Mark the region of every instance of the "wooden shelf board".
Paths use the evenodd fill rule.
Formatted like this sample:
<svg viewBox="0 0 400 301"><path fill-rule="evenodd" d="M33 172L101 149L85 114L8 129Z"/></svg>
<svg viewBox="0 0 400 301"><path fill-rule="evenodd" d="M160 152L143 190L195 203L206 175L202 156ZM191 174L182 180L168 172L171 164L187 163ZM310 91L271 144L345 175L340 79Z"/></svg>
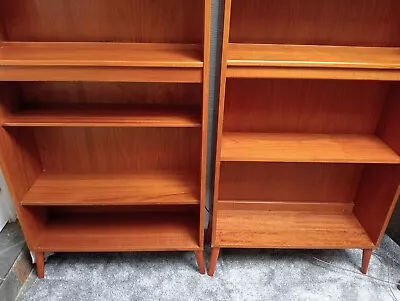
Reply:
<svg viewBox="0 0 400 301"><path fill-rule="evenodd" d="M227 77L257 77L302 78L363 79L400 80L400 48L378 47L321 46L299 45L244 44L229 44L227 53L228 67Z"/></svg>
<svg viewBox="0 0 400 301"><path fill-rule="evenodd" d="M222 138L221 161L243 161L266 162L308 162L331 163L369 163L400 164L400 157L377 137L370 135L363 135L317 134L287 134L283 133L279 134L231 132L225 132Z"/></svg>
<svg viewBox="0 0 400 301"><path fill-rule="evenodd" d="M136 81L145 82L176 82L201 83L203 79L203 55L201 46L188 44L148 44L126 43L74 43L54 42L50 43L36 42L0 42L0 80L5 81L93 81L126 82Z"/></svg>
<svg viewBox="0 0 400 301"><path fill-rule="evenodd" d="M368 236L356 218L352 213L329 213L298 211L275 211L231 210L220 210L217 214L216 236L214 245L219 247L240 248L314 248L318 249L363 248L374 248L373 244Z"/></svg>
<svg viewBox="0 0 400 301"><path fill-rule="evenodd" d="M0 66L93 66L126 67L170 67L193 68L203 68L202 55L202 50L199 45L183 44L165 44L111 43L77 43L55 42L51 43L35 42L2 42L0 45Z"/></svg>
<svg viewBox="0 0 400 301"><path fill-rule="evenodd" d="M198 187L195 180L190 175L175 173L163 173L131 174L124 175L100 174L74 175L43 172L38 178L31 188L24 197L22 201L22 205L36 206L79 206L102 205L168 205L199 204L199 194Z"/></svg>
<svg viewBox="0 0 400 301"><path fill-rule="evenodd" d="M36 244L34 251L55 252L103 252L136 251L145 251L196 250L200 249L198 242L198 229L197 218L183 214L166 212L157 214L153 212L146 213L142 212L140 213L115 213L111 214L105 213L80 213L66 214L51 216L42 229Z"/></svg>
<svg viewBox="0 0 400 301"><path fill-rule="evenodd" d="M24 109L14 113L3 121L3 126L36 126L52 126L75 127L89 126L94 127L190 127L201 127L201 117L200 115L201 109L196 107L180 108L155 107L151 106L146 107L114 106L93 106L83 105L81 106L64 106L56 108L42 108Z"/></svg>

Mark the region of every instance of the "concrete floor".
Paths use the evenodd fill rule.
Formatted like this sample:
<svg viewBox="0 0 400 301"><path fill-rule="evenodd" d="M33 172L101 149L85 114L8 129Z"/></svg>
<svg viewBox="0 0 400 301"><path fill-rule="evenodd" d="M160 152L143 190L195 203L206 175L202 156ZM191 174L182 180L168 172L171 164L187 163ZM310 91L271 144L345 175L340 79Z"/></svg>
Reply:
<svg viewBox="0 0 400 301"><path fill-rule="evenodd" d="M198 274L193 253L175 252L169 253L65 254L57 254L49 259L46 265L46 275L44 280L34 279L17 300L47 301L52 300L68 301L81 300L117 301L130 300L319 300L364 300L400 300L400 291L395 286L362 275L359 271L361 260L361 250L233 250L222 250L214 279ZM380 248L373 254L368 275L396 283L400 280L400 247L389 238L385 237ZM319 261L315 258L331 263L332 265Z"/></svg>

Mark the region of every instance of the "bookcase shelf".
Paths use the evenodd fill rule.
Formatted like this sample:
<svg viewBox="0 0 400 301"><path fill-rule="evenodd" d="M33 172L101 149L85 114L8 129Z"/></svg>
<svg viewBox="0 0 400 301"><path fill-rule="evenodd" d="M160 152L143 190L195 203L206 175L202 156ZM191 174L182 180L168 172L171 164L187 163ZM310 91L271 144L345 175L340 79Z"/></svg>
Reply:
<svg viewBox="0 0 400 301"><path fill-rule="evenodd" d="M221 161L241 161L264 162L316 162L339 163L371 163L394 164L400 164L400 157L377 137L371 135L341 134L291 134L279 133L281 134L228 132L223 134L221 152Z"/></svg>
<svg viewBox="0 0 400 301"><path fill-rule="evenodd" d="M60 106L50 106L38 108L31 108L23 109L13 113L3 121L3 126L10 127L44 127L48 126L79 127L85 126L98 127L196 127L201 128L201 107L185 107L147 106L106 105L62 105Z"/></svg>
<svg viewBox="0 0 400 301"><path fill-rule="evenodd" d="M396 0L389 0L384 3L375 0L359 1L305 1L289 0L273 1L255 0L249 1L225 0L221 75L212 229L212 249L208 273L213 276L221 248L317 248L326 249L363 248L362 272L366 274L373 249L378 247L398 198L400 179L400 41L398 33L400 6Z"/></svg>
<svg viewBox="0 0 400 301"><path fill-rule="evenodd" d="M284 248L307 249L311 248L316 249L361 248L373 248L374 246L367 234L356 218L352 213L332 213L296 211L268 211L222 210L218 213L217 220L216 242L220 247L233 248Z"/></svg>
<svg viewBox="0 0 400 301"><path fill-rule="evenodd" d="M208 117L211 0L182 0L166 1L120 0L114 3L107 0L88 1L66 0L61 4L53 1L6 0L1 2L0 41L0 165L10 191L29 250L34 252L38 278L44 278L44 252L113 252L136 251L194 251L200 273L205 274L204 255L204 229Z"/></svg>
<svg viewBox="0 0 400 301"><path fill-rule="evenodd" d="M338 79L363 79L386 80L400 80L400 48L384 47L360 47L338 46L303 45L244 44L237 44L233 43L227 45L227 63L228 67L227 72L227 77L270 78L315 78Z"/></svg>
<svg viewBox="0 0 400 301"><path fill-rule="evenodd" d="M136 205L185 205L190 204L195 205L199 204L199 188L192 176L186 174L172 173L152 173L129 175L115 175L87 174L75 175L44 172L38 178L27 193L22 200L22 205L35 206L73 206Z"/></svg>
<svg viewBox="0 0 400 301"><path fill-rule="evenodd" d="M168 214L142 213L138 214L116 213L112 215L105 213L94 213L76 214L52 215L39 234L37 241L33 247L33 251L48 252L100 252L143 251L164 251L201 250L201 246L198 244L197 235L198 230L197 219L193 216L185 216L181 214L172 213ZM156 232L157 233L157 239L152 238Z"/></svg>
<svg viewBox="0 0 400 301"><path fill-rule="evenodd" d="M71 80L122 81L131 81L135 79L143 81L180 82L202 82L202 69L204 65L202 58L202 50L200 46L187 44L127 43L98 43L72 42L68 43L58 42L49 43L29 42L1 42L0 47L0 80L7 80Z"/></svg>

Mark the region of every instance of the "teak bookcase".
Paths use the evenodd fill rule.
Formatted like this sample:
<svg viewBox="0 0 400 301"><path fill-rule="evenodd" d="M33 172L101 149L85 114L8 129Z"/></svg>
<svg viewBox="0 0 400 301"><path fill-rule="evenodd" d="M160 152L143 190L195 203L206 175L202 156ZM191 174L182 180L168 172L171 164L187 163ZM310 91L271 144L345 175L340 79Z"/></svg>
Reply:
<svg viewBox="0 0 400 301"><path fill-rule="evenodd" d="M359 248L364 250L362 270L366 274L372 250L378 246L399 194L400 172L400 55L400 41L400 0L325 0L321 1L303 0L225 0L221 80L212 236L212 252L209 274L213 275L220 248L309 248L326 249Z"/></svg>
<svg viewBox="0 0 400 301"><path fill-rule="evenodd" d="M44 277L44 252L94 252L191 250L195 252L201 274L205 272L203 254L203 232L208 104L210 20L211 0L129 0L107 1L73 0L53 1L5 0L0 3L0 26L1 32L0 55L0 141L1 165L14 200L29 249L35 253L38 276Z"/></svg>

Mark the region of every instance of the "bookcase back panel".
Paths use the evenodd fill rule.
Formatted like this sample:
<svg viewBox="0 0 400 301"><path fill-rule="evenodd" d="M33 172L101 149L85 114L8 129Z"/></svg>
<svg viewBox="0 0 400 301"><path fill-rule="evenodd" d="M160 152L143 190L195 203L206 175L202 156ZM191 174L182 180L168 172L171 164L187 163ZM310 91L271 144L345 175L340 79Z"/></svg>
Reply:
<svg viewBox="0 0 400 301"><path fill-rule="evenodd" d="M345 134L368 133L374 133L382 111L390 84L383 82L316 80L305 80L229 79L227 83L225 104L224 131L262 132L339 133Z"/></svg>
<svg viewBox="0 0 400 301"><path fill-rule="evenodd" d="M246 1L232 0L232 7L230 37L230 42L239 43L270 44L301 44L324 45L337 45L384 46L400 46L400 2L396 0L326 0L322 1L310 0L252 0Z"/></svg>
<svg viewBox="0 0 400 301"><path fill-rule="evenodd" d="M202 86L198 84L155 83L115 83L75 82L19 82L23 99L25 103L30 103L46 105L59 104L91 104L95 103L102 104L113 104L158 105L201 105L202 97Z"/></svg>
<svg viewBox="0 0 400 301"><path fill-rule="evenodd" d="M200 158L201 144L201 129L147 128L48 128L35 128L35 135L37 144L44 170L65 173L129 173L168 170L177 170L192 171L197 175L201 163L195 158Z"/></svg>
<svg viewBox="0 0 400 301"><path fill-rule="evenodd" d="M363 167L363 165L351 164L325 164L303 163L256 163L238 162L232 163L223 162L221 166L219 200L238 200L261 201L307 202L326 202L353 203L357 187Z"/></svg>
<svg viewBox="0 0 400 301"><path fill-rule="evenodd" d="M116 1L102 0L39 0L35 1L27 0L6 0L0 2L0 12L7 39L11 41L40 41L57 42L61 41L80 42L116 42L161 43L202 43L203 31L204 1L200 0L189 1L185 0L120 0Z"/></svg>

